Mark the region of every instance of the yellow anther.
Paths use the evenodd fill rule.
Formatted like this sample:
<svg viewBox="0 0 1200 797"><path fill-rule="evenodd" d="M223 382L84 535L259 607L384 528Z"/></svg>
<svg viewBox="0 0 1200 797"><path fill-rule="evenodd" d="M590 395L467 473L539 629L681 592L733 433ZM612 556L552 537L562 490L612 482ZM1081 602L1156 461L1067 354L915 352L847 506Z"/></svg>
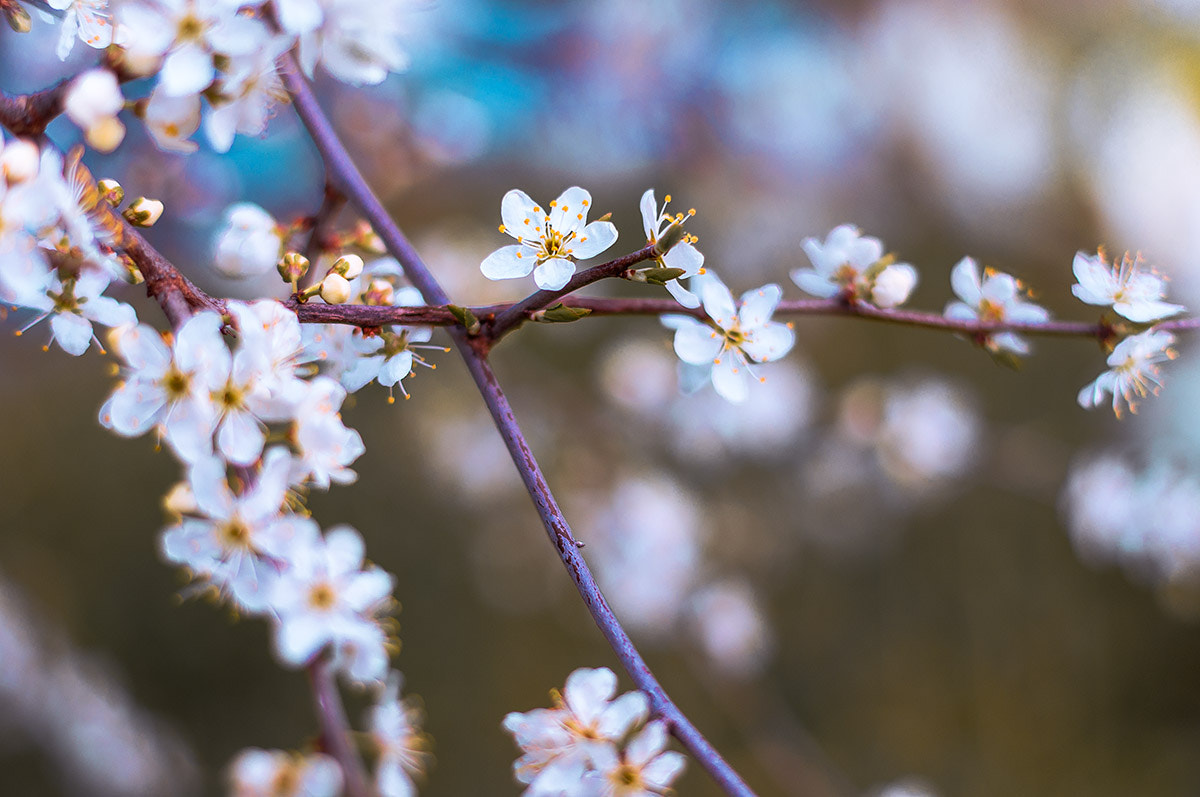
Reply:
<svg viewBox="0 0 1200 797"><path fill-rule="evenodd" d="M504 233L506 232L506 226L502 224L498 227L499 232Z"/></svg>
<svg viewBox="0 0 1200 797"><path fill-rule="evenodd" d="M387 400L389 405L390 404L394 404L395 400L394 395L390 395Z"/></svg>
<svg viewBox="0 0 1200 797"><path fill-rule="evenodd" d="M672 197L670 194L666 194L664 198L664 204L669 203L672 201Z"/></svg>
<svg viewBox="0 0 1200 797"><path fill-rule="evenodd" d="M522 252L518 252L517 255L518 259L523 258L523 254Z"/></svg>
<svg viewBox="0 0 1200 797"><path fill-rule="evenodd" d="M577 214L577 219L582 221L584 219L584 215L582 213L578 213L580 214Z"/></svg>
<svg viewBox="0 0 1200 797"><path fill-rule="evenodd" d="M583 200L582 199L582 203L585 207L589 205L589 200L585 200L587 199Z"/></svg>
<svg viewBox="0 0 1200 797"><path fill-rule="evenodd" d="M557 200L554 200L550 202L550 207L553 208L557 206Z"/></svg>
<svg viewBox="0 0 1200 797"><path fill-rule="evenodd" d="M688 210L688 216L694 216L697 212L695 208L692 208Z"/></svg>
<svg viewBox="0 0 1200 797"><path fill-rule="evenodd" d="M529 225L531 222L529 218L525 218L523 221L524 224Z"/></svg>

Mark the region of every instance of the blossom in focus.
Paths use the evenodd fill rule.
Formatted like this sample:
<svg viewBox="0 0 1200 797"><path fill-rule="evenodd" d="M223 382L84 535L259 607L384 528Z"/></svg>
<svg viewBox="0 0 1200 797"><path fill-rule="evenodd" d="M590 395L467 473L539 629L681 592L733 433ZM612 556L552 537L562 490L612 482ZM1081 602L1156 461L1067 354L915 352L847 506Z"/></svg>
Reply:
<svg viewBox="0 0 1200 797"><path fill-rule="evenodd" d="M1123 401L1131 413L1136 413L1137 401L1157 392L1161 387L1158 364L1174 358L1177 354L1170 347L1175 339L1171 333L1164 330L1151 329L1144 332L1127 337L1117 345L1107 359L1109 369L1083 388L1078 395L1078 403L1085 408L1098 407L1106 394L1111 394L1114 413L1120 418Z"/></svg>
<svg viewBox="0 0 1200 797"><path fill-rule="evenodd" d="M580 187L570 187L550 204L548 212L521 190L511 190L503 197L501 210L502 222L499 230L517 239L518 244L503 247L490 255L481 263L481 270L485 277L495 280L524 277L533 272L536 285L542 290L558 290L564 287L575 273L575 261L595 257L613 245L618 237L616 227L608 221L597 221L587 224L586 217L591 205L591 195Z"/></svg>
<svg viewBox="0 0 1200 797"><path fill-rule="evenodd" d="M681 753L665 750L669 740L665 721L658 720L648 723L619 753L614 747L602 747L598 749L595 765L597 770L585 777L585 783L589 788L585 793L599 797L652 797L656 795L672 794L671 785L684 769L687 760Z"/></svg>
<svg viewBox="0 0 1200 797"><path fill-rule="evenodd" d="M1072 286L1073 295L1088 304L1113 307L1115 312L1136 323L1151 323L1185 311L1185 306L1163 302L1166 292L1166 279L1152 270L1144 268L1142 258L1125 253L1119 264L1109 264L1103 249L1094 256L1077 251L1073 263L1073 271L1078 283Z"/></svg>
<svg viewBox="0 0 1200 797"><path fill-rule="evenodd" d="M528 785L525 795L546 795L576 792L587 773L594 772L596 761L611 761L610 749L620 743L634 726L645 719L648 712L648 700L643 692L629 692L615 699L617 680L615 674L607 668L577 669L568 678L562 695L553 692L555 707L522 713L509 713L502 724L524 753L514 764L514 775L518 781Z"/></svg>
<svg viewBox="0 0 1200 797"><path fill-rule="evenodd" d="M1045 309L1022 298L1026 291L1023 285L1011 275L985 268L982 277L974 258L964 256L951 272L951 286L960 300L948 303L943 314L949 319L963 321L979 321L987 323L1042 323L1048 320L1049 314ZM1027 355L1030 349L1027 341L1011 331L987 334L983 346L991 352L1008 352L1015 355Z"/></svg>
<svg viewBox="0 0 1200 797"><path fill-rule="evenodd" d="M335 797L342 793L342 772L336 761L323 753L306 756L283 751L250 748L241 751L230 765L228 776L231 797Z"/></svg>
<svg viewBox="0 0 1200 797"><path fill-rule="evenodd" d="M17 304L39 311L40 315L24 328L22 332L48 317L53 339L66 353L78 356L84 353L95 338L92 323L113 327L137 323L137 316L132 307L113 298L101 295L111 282L108 274L96 271L84 271L76 277L62 279L56 274L47 274L44 292L30 293L16 299Z"/></svg>
<svg viewBox="0 0 1200 797"><path fill-rule="evenodd" d="M361 536L352 528L343 526L330 530L324 537L310 536L295 540L287 554L288 564L274 584L269 603L278 620L275 631L275 648L281 660L290 666L303 666L327 645L338 646L344 641L361 642L376 624L375 615L388 604L393 584L392 576L376 566L364 566L365 549Z"/></svg>
<svg viewBox="0 0 1200 797"><path fill-rule="evenodd" d="M242 202L230 206L225 213L222 227L217 237L214 254L214 263L217 270L225 276L236 278L254 277L271 272L276 266L282 252L283 238L278 223L268 212L254 203Z"/></svg>
<svg viewBox="0 0 1200 797"><path fill-rule="evenodd" d="M821 298L842 296L851 301L865 301L882 308L896 307L906 301L917 283L917 272L910 264L893 262L885 255L881 241L876 238L863 236L854 225L845 224L834 228L827 236L824 242L812 237L805 238L802 245L813 267L796 269L791 272L791 279L805 292Z"/></svg>
<svg viewBox="0 0 1200 797"><path fill-rule="evenodd" d="M685 236L664 255L656 257L657 267L679 269L684 272L680 277L666 282L665 286L672 296L684 307L693 308L700 306L700 298L682 286L681 279L693 277L703 271L704 256L694 247L694 238ZM693 212L672 216L665 211L671 199L668 194L661 208L657 205L653 189L649 189L643 195L640 202L640 211L648 244L656 244L667 228L674 224L682 224Z"/></svg>
<svg viewBox="0 0 1200 797"><path fill-rule="evenodd" d="M417 793L413 778L422 773L426 762L425 738L420 729L421 711L399 697L401 682L400 674L393 670L379 699L370 709L367 716L367 729L377 753L375 785L381 797L408 797Z"/></svg>
<svg viewBox="0 0 1200 797"><path fill-rule="evenodd" d="M712 272L693 278L693 286L698 288L705 311L712 321L711 325L688 316L663 316L663 323L675 330L674 349L684 363L706 369L717 392L729 401L740 403L746 399L753 374L749 363L764 363L782 358L794 345L794 333L788 324L771 321L771 317L783 294L778 285L771 284L746 292L736 306L728 288Z"/></svg>

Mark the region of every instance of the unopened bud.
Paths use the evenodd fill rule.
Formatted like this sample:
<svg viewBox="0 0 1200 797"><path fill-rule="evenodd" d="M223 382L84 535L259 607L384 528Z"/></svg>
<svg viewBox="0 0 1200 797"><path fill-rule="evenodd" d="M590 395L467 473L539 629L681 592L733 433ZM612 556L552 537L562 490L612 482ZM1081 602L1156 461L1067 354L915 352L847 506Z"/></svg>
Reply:
<svg viewBox="0 0 1200 797"><path fill-rule="evenodd" d="M531 314L531 319L536 322L543 323L563 323L576 321L590 314L592 310L585 308L568 307L560 302L550 307Z"/></svg>
<svg viewBox="0 0 1200 797"><path fill-rule="evenodd" d="M27 139L18 139L5 145L0 153L0 168L6 181L11 184L23 182L36 177L39 168L40 158L40 151L37 145Z"/></svg>
<svg viewBox="0 0 1200 797"><path fill-rule="evenodd" d="M641 270L635 273L635 280L659 285L663 285L672 280L677 279L687 273L682 269L676 268L656 267Z"/></svg>
<svg viewBox="0 0 1200 797"><path fill-rule="evenodd" d="M357 246L369 252L376 254L384 254L386 250L381 238L373 229L369 223L365 221L361 221L355 227L353 243Z"/></svg>
<svg viewBox="0 0 1200 797"><path fill-rule="evenodd" d="M89 145L101 153L109 153L116 149L123 140L126 130L125 125L117 118L113 116L102 119L87 129L85 137Z"/></svg>
<svg viewBox="0 0 1200 797"><path fill-rule="evenodd" d="M336 273L330 273L321 281L319 294L327 304L343 304L350 300L351 294L351 286L347 279Z"/></svg>
<svg viewBox="0 0 1200 797"><path fill-rule="evenodd" d="M655 244L655 251L657 255L661 256L666 254L672 248L683 239L685 232L681 222L677 222L672 224L664 231Z"/></svg>
<svg viewBox="0 0 1200 797"><path fill-rule="evenodd" d="M447 308L461 326L463 326L468 335L477 335L481 329L481 324L479 320L469 308L452 304Z"/></svg>
<svg viewBox="0 0 1200 797"><path fill-rule="evenodd" d="M27 33L31 28L31 17L27 10L23 7L15 3L4 5L3 9L7 22L14 31L18 33Z"/></svg>
<svg viewBox="0 0 1200 797"><path fill-rule="evenodd" d="M144 227L153 226L161 217L164 207L161 201L144 197L137 197L122 213L125 219L135 226Z"/></svg>
<svg viewBox="0 0 1200 797"><path fill-rule="evenodd" d="M100 198L110 206L116 208L124 200L125 194L123 187L115 180L110 178L106 178L98 181L97 186L100 194Z"/></svg>
<svg viewBox="0 0 1200 797"><path fill-rule="evenodd" d="M122 270L121 277L128 283L134 285L139 285L144 283L145 279L139 268L128 254L122 253L117 257L122 266Z"/></svg>
<svg viewBox="0 0 1200 797"><path fill-rule="evenodd" d="M294 284L307 273L310 266L308 258L298 252L290 251L283 255L277 265L277 270L281 278L286 282Z"/></svg>
<svg viewBox="0 0 1200 797"><path fill-rule="evenodd" d="M364 265L362 258L356 255L350 254L338 258L333 265L331 271L340 275L348 280L358 277L362 272Z"/></svg>

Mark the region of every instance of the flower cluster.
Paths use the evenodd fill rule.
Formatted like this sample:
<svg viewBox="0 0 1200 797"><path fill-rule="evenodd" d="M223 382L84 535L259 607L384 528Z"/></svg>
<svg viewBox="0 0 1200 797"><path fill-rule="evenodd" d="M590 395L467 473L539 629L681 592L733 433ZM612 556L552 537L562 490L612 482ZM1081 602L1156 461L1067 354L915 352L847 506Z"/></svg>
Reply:
<svg viewBox="0 0 1200 797"><path fill-rule="evenodd" d="M236 134L259 135L264 131L275 104L285 96L277 70L277 60L296 47L300 64L310 76L318 64L338 80L360 85L381 83L389 73L405 70L409 59L400 43L411 10L406 0L277 0L272 4L278 27L269 24L265 0L244 3L191 0L51 0L49 6L62 15L58 55L65 60L77 39L100 50L114 44L119 50L117 61L124 76L157 76L150 98L137 109L155 141L163 150L193 152L198 144L190 138L203 125L209 143L219 152L228 151ZM96 69L88 79L91 95L68 105L68 111L98 149L110 150L120 142L124 130L114 116L121 106L114 73ZM71 106L89 109L87 120L81 120Z"/></svg>
<svg viewBox="0 0 1200 797"><path fill-rule="evenodd" d="M606 668L576 670L569 676L562 694L552 693L556 707L506 715L503 725L524 753L514 764L515 779L528 786L524 793L528 797L556 795L610 797L651 797L666 794L686 763L682 754L665 750L668 741L666 725L662 720L651 721L634 734L648 714L648 700L642 692L630 692L615 698L617 677Z"/></svg>
<svg viewBox="0 0 1200 797"><path fill-rule="evenodd" d="M86 170L75 155L65 161L52 149L41 150L30 141L19 140L0 143L0 302L37 313L21 332L48 318L52 341L70 354L81 355L96 339L93 324L115 327L136 322L136 314L132 307L103 294L112 282L128 273L108 245L111 235L100 215L101 198Z"/></svg>

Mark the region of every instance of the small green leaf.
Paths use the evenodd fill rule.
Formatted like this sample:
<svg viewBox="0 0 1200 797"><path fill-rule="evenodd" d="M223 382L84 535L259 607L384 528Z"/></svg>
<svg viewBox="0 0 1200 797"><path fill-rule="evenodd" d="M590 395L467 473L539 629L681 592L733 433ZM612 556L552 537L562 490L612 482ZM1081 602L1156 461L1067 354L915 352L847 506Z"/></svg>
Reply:
<svg viewBox="0 0 1200 797"><path fill-rule="evenodd" d="M576 321L590 314L592 310L584 308L568 307L560 302L552 306L533 313L531 317L533 321L541 323L564 323Z"/></svg>
<svg viewBox="0 0 1200 797"><path fill-rule="evenodd" d="M478 334L481 328L480 322L470 309L466 307L450 304L447 308L453 316L466 331L468 335L474 335Z"/></svg>

